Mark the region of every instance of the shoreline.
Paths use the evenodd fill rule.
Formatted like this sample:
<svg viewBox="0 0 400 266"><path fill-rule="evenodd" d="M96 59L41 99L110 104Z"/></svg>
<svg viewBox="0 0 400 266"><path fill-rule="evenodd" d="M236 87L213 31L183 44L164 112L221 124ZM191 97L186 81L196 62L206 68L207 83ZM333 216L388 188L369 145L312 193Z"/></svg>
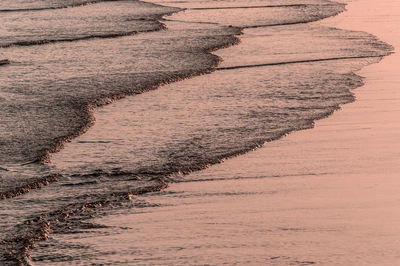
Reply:
<svg viewBox="0 0 400 266"><path fill-rule="evenodd" d="M113 97L116 99L122 98L126 95L122 93L120 97L118 94L111 97L103 101L101 100L93 102L93 105L88 104L90 105L85 106L85 110L86 108L89 115L89 116L93 115L92 110L93 112L94 107L100 106L104 104L108 104L109 102L110 101L114 99ZM231 42L226 44L226 46L227 46L231 46L237 42L237 34L228 34L230 35L225 35L229 37L227 38L232 38ZM198 189L207 188L209 184L202 184L198 187L194 186L191 186L189 183L189 187L188 191L191 191L191 189ZM226 184L228 184L227 188L232 188L231 184L237 185L237 183L236 182L230 183L232 181L228 180L224 180L223 182L223 186L224 188ZM211 51L214 51L217 46L215 47L210 45L210 49L206 49L202 51L205 53L211 53ZM221 198L227 199L226 195L228 195L229 199L232 194L230 191L223 191L222 194L226 196ZM204 73L207 73L213 70L217 67L213 65L209 68L204 69ZM174 78L168 80L165 83L177 81L182 79L180 77L176 77L176 81ZM300 263L304 263L306 264L312 260L303 259L298 261ZM214 59L217 61L220 58L217 52ZM203 175L203 171L198 173L194 173L193 175ZM150 87L151 89L159 87L157 83L154 87L152 86ZM226 204L225 207L222 207L222 210L218 210L223 214L223 210L225 210ZM200 73L196 73L193 75L202 75L203 72L198 72ZM274 260L275 260L276 256L273 256L269 259ZM283 230L289 230L289 231L293 230L289 227ZM242 195L243 192L239 192L236 196L238 195ZM240 160L244 158L241 156L237 158ZM257 183L257 186L264 184L261 182L262 183ZM146 198L148 196L144 195L142 196L138 196ZM161 80L160 84L165 84ZM168 194L170 191L167 190L166 193ZM265 192L263 191L259 193L263 194ZM210 167L211 171L212 171L213 167ZM204 195L208 195L206 191ZM191 76L191 73L186 75ZM255 191L253 191L249 193L251 194ZM188 232L188 237L190 234L190 232ZM61 148L61 146L60 146L56 148ZM228 159L229 162L232 159ZM137 217L133 217L134 220ZM264 145L269 145L268 143ZM46 156L42 158L47 158ZM176 188L171 188L172 190ZM370 57L365 57L368 58L372 58ZM221 46L221 47L225 47L225 46ZM181 185L177 185L178 187ZM92 121L91 119L88 120ZM228 169L231 170L233 169ZM245 194L247 193L246 191ZM257 191L256 194L258 193Z"/></svg>
<svg viewBox="0 0 400 266"><path fill-rule="evenodd" d="M336 16L327 18L321 21L315 22L324 26L333 27L341 29L366 32L375 36L380 40L385 42L394 47L394 52L381 58L379 62L366 65L354 73L358 75L363 79L364 84L360 87L350 90L355 97L353 102L341 104L339 109L328 116L314 121L314 127L304 130L294 131L286 136L272 142L265 143L261 148L250 153L258 153L265 158L265 153L271 153L270 148L278 150L282 143L284 147L297 143L305 142L298 148L304 148L309 144L313 144L314 147L307 149L308 156L312 158L311 149L318 149L312 139L317 138L321 139L323 134L331 134L322 140L329 142L329 137L333 137L337 131L350 131L349 134L358 135L357 131L377 128L381 124L392 122L387 126L393 126L393 130L400 130L396 125L395 121L399 121L395 114L386 119L379 120L378 117L373 115L373 112L390 112L390 106L396 112L395 101L400 102L399 92L395 89L387 91L385 95L380 94L384 89L386 79L395 86L396 85L395 69L397 55L400 44L400 40L395 41L396 37L390 38L390 34L393 30L387 29L383 35L379 31L379 24L373 28L374 23L366 24L362 23L366 21L358 21L352 25L351 16L362 18L361 12L356 10L364 8L364 12L368 4L362 4L363 1L372 1L370 0L351 0L347 6L348 10ZM389 100L392 100L394 104L387 106L383 111L384 103ZM366 9L370 12L365 14L363 19L367 20L369 15L373 14L372 9ZM225 163L230 163L231 160L239 160L247 155L243 155L238 158L227 159ZM373 124L368 128L363 127L365 124ZM307 159L303 158L301 163L306 163ZM370 117L361 117L367 113ZM377 140L377 137L371 137L371 140ZM389 99L392 95L396 95L397 97ZM373 104L376 97L378 102ZM276 161L270 165L283 161ZM358 155L363 155L361 150ZM374 88L380 91L374 92ZM232 167L236 162L232 162ZM213 171L209 170L206 174ZM267 157L270 160L274 158ZM394 1L388 0L389 3ZM379 76L385 74L387 76ZM218 167L218 165L210 167ZM390 66L384 66L386 64Z"/></svg>
<svg viewBox="0 0 400 266"><path fill-rule="evenodd" d="M155 83L149 82L149 85L138 89L130 89L127 91L116 93L110 93L110 94L93 100L84 104L81 108L83 111L83 121L82 125L69 135L58 138L48 149L46 149L38 156L37 161L43 164L50 163L52 155L62 151L65 145L78 137L84 135L90 128L94 126L96 120L95 113L96 109L106 106L119 100L138 95L151 91L156 90L163 86L210 73L215 71L221 59L220 57L216 56L213 52L218 50L239 44L241 39L239 37L243 31L235 26L236 32L225 35L229 41L221 42L219 45L208 47L202 50L203 54L214 56L214 60L205 69L193 70L181 73L167 79L163 79ZM167 17L179 12L183 12L185 10L180 8L180 10L173 12L169 12L163 15L158 16L157 20L160 24L160 28L155 30L146 31L148 32L158 32L166 29L166 25L162 21ZM117 37L132 36L141 33L147 33L145 32L135 32L132 34L122 35ZM150 1L141 1L143 2L158 5ZM96 38L103 38L101 37L93 37Z"/></svg>
<svg viewBox="0 0 400 266"><path fill-rule="evenodd" d="M112 250L140 250L142 256L136 261L181 263L190 258L193 263L223 263L227 257L238 263L262 263L272 265L298 264L303 265L319 263L333 265L392 265L399 261L397 242L400 218L397 214L400 185L397 180L400 169L400 145L397 140L400 132L400 94L397 88L400 80L397 70L400 56L396 53L386 57L378 63L366 66L356 73L366 78L363 86L353 90L356 101L341 106L341 110L326 118L315 122L314 128L295 132L279 140L265 144L262 148L190 175L190 179L204 181L171 184L164 192L143 199L159 206L141 212L113 215L95 220L105 225L135 227L120 234L87 238L82 243ZM400 5L393 0L385 0L378 3L368 0L350 2L346 11L338 16L318 22L328 26L368 32L398 49L400 45L396 27L400 19L395 17L396 10L400 10ZM145 252L158 250L160 254L146 254ZM166 252L175 248L177 252Z"/></svg>
<svg viewBox="0 0 400 266"><path fill-rule="evenodd" d="M174 83L178 81L184 82L190 78L203 76L203 74L209 74L210 72L244 68L248 68L297 64L305 63L338 61L345 60L365 60L365 65L374 64L373 60L380 60L387 55L383 55L377 54L373 55L347 56L339 57L333 57L310 59L294 59L288 61L234 66L226 65L224 61L219 65L214 65L212 66L204 72L200 72L182 79L172 80L153 87L150 89L144 91L148 92L154 89ZM266 143L280 139L285 136L294 132L312 128L315 121L331 116L334 111L341 108L341 106L349 102L345 101L337 104L331 110L322 115L318 115L309 119L308 123L297 128L292 128L286 131L273 136L274 137L268 137L256 142L251 147L247 147L242 150L227 155L223 155L209 162L205 162L199 167L195 166L189 169L182 169L177 172L170 173L171 175L188 174L192 172L199 171L210 165L214 165L232 158L243 155L266 144ZM228 26L239 30L239 32L228 35L236 40L226 45L212 48L204 50L203 52L216 57L222 62L229 52L227 54L223 52L224 48L228 48L237 45L240 41L240 37L245 29L253 29L249 27L241 29L235 26ZM89 109L94 112L90 112L92 125L96 115L96 112L101 113L99 109L95 109L95 107L104 107L116 99L120 100L121 99L131 95L122 94L123 96L116 96L115 98L107 99L102 103L92 105ZM52 158L57 157L59 152L67 153L61 148L65 148L63 144L72 145L67 143L72 139L66 139L58 148L48 152L45 156L42 157L42 161L52 163ZM323 19L319 21L304 22L307 23L317 23L328 19L337 17L337 14ZM99 124L95 130L99 131L102 126L101 123L105 124L109 121L100 121ZM357 84L348 87L350 92L356 87L361 85ZM77 136L72 137L80 137L84 134L80 134ZM340 2L336 2L339 4L344 4ZM88 128L85 128L85 134ZM367 61L371 59L371 63ZM104 118L99 119L106 120Z"/></svg>
<svg viewBox="0 0 400 266"><path fill-rule="evenodd" d="M397 87L400 82L399 75L395 72L398 68L400 40L396 26L400 21L396 14L400 9L400 5L392 0L381 1L377 3L370 0L350 1L347 7L347 11L338 15L318 22L322 25L351 30L364 31L395 47L395 53L385 57L379 63L366 66L355 73L364 77L364 85L352 91L356 98L354 102L342 105L340 110L326 118L315 121L315 128L294 132L279 140L265 144L262 148L238 158L234 158L192 176L194 180L206 177L211 181L206 184L195 182L191 184L175 184L169 191L189 191L193 193L230 192L225 187L250 195L260 193L266 197L246 196L237 198L238 202L234 202L227 196L220 198L213 204L204 204L204 215L213 217L216 210L206 210L215 204L219 211L236 219L256 224L264 222L266 227L274 233L265 233L269 247L265 250L274 254L277 259L268 263L286 264L291 262L285 259L293 256L306 261L325 264L348 265L360 264L367 265L392 265L400 261L397 255L396 238L400 233L397 226L399 219L397 214L399 198L398 193L400 186L397 179L400 170L400 146L398 141L400 132L400 93ZM239 212L253 212L254 216L265 216L261 219L245 217ZM280 251L282 242L289 252Z"/></svg>

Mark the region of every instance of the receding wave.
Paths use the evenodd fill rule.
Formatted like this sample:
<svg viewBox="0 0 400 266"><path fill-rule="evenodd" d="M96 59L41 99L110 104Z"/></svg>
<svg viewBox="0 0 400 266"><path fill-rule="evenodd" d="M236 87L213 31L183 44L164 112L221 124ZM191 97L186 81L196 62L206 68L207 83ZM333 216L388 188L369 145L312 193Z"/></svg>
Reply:
<svg viewBox="0 0 400 266"><path fill-rule="evenodd" d="M11 264L18 265L30 265L31 261L28 250L34 247L36 242L47 239L50 232L56 233L58 231L64 232L69 229L75 230L81 229L98 228L93 224L85 223L84 220L89 218L97 212L99 208L116 208L116 206L123 204L130 204L134 206L133 196L159 191L165 189L168 185L162 180L153 180L144 185L135 188L129 191L116 192L100 195L96 195L96 201L86 201L82 198L78 199L79 201L62 207L53 211L34 216L29 219L22 222L15 227L16 231L10 232L4 239L0 240L0 254L2 254L0 261L7 265ZM139 202L138 207L143 205Z"/></svg>
<svg viewBox="0 0 400 266"><path fill-rule="evenodd" d="M37 241L45 240L50 232L68 233L91 227L84 220L99 215L110 209L131 204L135 207L143 206L143 202L136 202L133 196L163 190L169 182L180 182L185 174L204 169L227 158L242 154L296 130L311 128L315 120L328 116L341 105L355 100L350 90L363 85L362 79L353 72L389 53L389 48L369 35L306 25L256 28L260 25L283 25L307 23L343 12L343 5L295 5L255 8L231 8L222 16L223 8L207 7L202 9L194 7L170 22L166 31L160 31L160 16L182 10L134 1L116 1L99 3L68 9L50 9L27 12L26 18L15 12L4 13L0 21L10 23L12 29L0 42L8 47L6 57L16 63L2 69L2 80L0 88L0 107L2 111L0 137L0 164L11 171L1 171L5 175L20 174L9 165L35 168L25 180L15 178L15 185L0 192L1 202L9 205L0 214L7 219L0 222L0 228L4 233L0 247L0 263L30 264L28 251ZM136 95L121 106L110 105L103 109L105 119L97 116L98 122L103 125L97 132L96 127L82 135L94 122L94 109L130 95ZM243 35L242 46L236 46L225 52L225 65L217 68L222 59L209 51L239 43L238 36L245 27L249 35ZM43 168L36 172L36 165L49 161L50 154L63 149L52 164L40 164ZM58 42L89 38L95 36L109 38L67 43ZM148 33L117 39L111 37L144 31ZM64 145L81 134L81 140ZM55 42L38 48L31 45ZM216 71L211 75L204 75L217 69L230 71ZM183 80L156 90L160 86ZM21 165L25 162L37 162L28 165ZM207 23L183 23L178 21Z"/></svg>
<svg viewBox="0 0 400 266"><path fill-rule="evenodd" d="M140 38L104 39L81 43L75 43L67 46L60 44L43 47L39 50L34 47L28 47L14 56L15 61L30 69L32 62L36 65L45 67L54 74L43 77L42 81L33 83L28 79L23 78L15 80L15 71L19 68L5 68L2 73L3 77L2 90L13 92L15 86L31 91L17 101L12 98L5 102L0 102L3 114L3 120L7 125L6 132L20 132L19 128L25 127L27 122L37 124L31 128L31 134L14 134L13 139L4 140L0 158L3 163L12 162L20 163L39 159L46 160L49 151L54 152L60 149L64 142L83 133L93 122L92 111L94 107L103 105L131 94L137 94L157 88L161 85L208 72L217 66L219 58L208 53L208 51L235 44L239 41L233 34L241 33L238 29L228 28L222 30L218 28L214 30L202 30L194 32L185 37L177 37L181 30L172 31L170 36L165 32L155 32L144 35ZM149 55L149 50L141 49L150 42L160 53L154 57ZM75 72L71 77L69 73L78 69L85 69L85 73ZM54 59L50 61L42 62L50 54ZM56 131L48 128L49 124L56 125ZM153 41L164 37L164 42ZM36 68L32 71L39 73L41 68ZM81 58L80 54L86 54L86 58ZM40 142L35 140L41 138ZM103 66L107 63L108 67Z"/></svg>
<svg viewBox="0 0 400 266"><path fill-rule="evenodd" d="M94 4L71 8L64 10L43 10L39 12L35 12L25 13L23 17L18 13L9 13L3 14L0 18L0 24L7 25L7 30L0 37L0 47L39 45L49 43L82 40L94 38L110 38L135 34L141 32L147 32L160 30L165 28L163 23L160 22L161 17L182 10L178 8L167 7L138 1L99 1ZM107 14L107 19L104 19L104 14Z"/></svg>

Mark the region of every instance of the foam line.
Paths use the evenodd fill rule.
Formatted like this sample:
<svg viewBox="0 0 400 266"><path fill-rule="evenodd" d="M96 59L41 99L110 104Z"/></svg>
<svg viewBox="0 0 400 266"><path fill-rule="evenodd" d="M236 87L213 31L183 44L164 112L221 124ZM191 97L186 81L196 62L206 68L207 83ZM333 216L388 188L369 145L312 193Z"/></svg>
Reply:
<svg viewBox="0 0 400 266"><path fill-rule="evenodd" d="M289 61L283 62L265 63L261 64L243 65L237 66L223 67L219 67L215 69L218 70L229 70L247 68L261 67L282 65L293 64L310 63L315 62L334 61L339 60L358 59L379 58L380 58L386 55L378 55L374 56L356 56L350 57L352 56L346 57L337 57L331 58L311 59L303 60Z"/></svg>

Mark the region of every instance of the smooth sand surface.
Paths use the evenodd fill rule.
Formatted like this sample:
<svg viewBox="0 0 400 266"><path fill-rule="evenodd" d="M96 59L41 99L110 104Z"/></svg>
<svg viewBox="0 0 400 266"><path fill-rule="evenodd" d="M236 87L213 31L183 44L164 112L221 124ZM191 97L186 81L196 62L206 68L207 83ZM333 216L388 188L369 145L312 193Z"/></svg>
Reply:
<svg viewBox="0 0 400 266"><path fill-rule="evenodd" d="M376 64L368 66L358 73L365 77L366 85L354 91L357 101L345 106L329 118L318 121L314 129L294 133L278 141L268 143L262 148L192 175L186 179L208 179L208 181L173 184L160 195L144 196L143 199L161 205L141 212L106 217L98 221L110 225L126 226L133 229L118 234L89 238L81 241L111 251L105 261L157 264L229 264L306 265L310 264L335 265L396 265L400 262L400 56L396 52ZM400 2L396 0L357 0L347 6L348 12L319 23L336 27L369 32L400 49Z"/></svg>

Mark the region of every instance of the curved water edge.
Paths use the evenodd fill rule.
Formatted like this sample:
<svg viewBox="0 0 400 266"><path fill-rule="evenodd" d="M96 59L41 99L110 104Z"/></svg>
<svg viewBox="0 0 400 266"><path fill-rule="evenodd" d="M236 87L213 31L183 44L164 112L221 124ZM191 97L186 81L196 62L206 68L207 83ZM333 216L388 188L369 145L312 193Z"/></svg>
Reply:
<svg viewBox="0 0 400 266"><path fill-rule="evenodd" d="M69 42L99 38L113 38L126 36L165 29L164 24L160 20L165 16L171 15L182 10L182 9L158 5L141 1L97 1L96 4L84 5L76 5L65 10L51 9L45 9L35 12L27 12L21 19L20 12L7 13L2 16L1 22L7 25L7 31L4 31L0 37L0 48L5 48L17 46L29 46L63 42ZM107 20L104 20L104 13L107 13ZM47 30L40 30L45 27Z"/></svg>
<svg viewBox="0 0 400 266"><path fill-rule="evenodd" d="M115 77L115 74L110 75L107 70L96 64L97 70L95 69L91 72L104 72L104 77L95 77L94 81L100 84L83 92L86 95L80 96L76 101L77 95L67 95L73 99L62 99L68 109L73 107L72 114L66 114L67 117L71 115L71 119L75 121L70 125L71 129L64 129L62 134L59 133L46 140L47 144L42 146L51 146L40 150L36 147L21 147L22 150L9 159L14 161L18 160L22 163L41 161L45 161L49 151L54 151L58 150L61 143L75 136L82 134L93 121L93 119L90 114L92 108L103 105L128 95L141 93L155 88L161 85L211 71L218 63L220 59L208 53L213 50L231 45L239 41L233 34L240 34L240 30L236 28L229 28L224 32L215 32L216 36L205 37L201 36L202 32L194 33L192 37L188 37L186 40L192 42L191 38L202 38L209 43L189 43L186 47L182 47L180 51L173 51L177 61L179 53L188 53L185 57L202 57L198 63L192 61L184 62L186 65L176 65L168 71L163 68L167 65L161 61L165 58L158 59L162 64L157 65L156 61L151 62L148 58L147 51L138 51L132 54L137 54L150 62L144 62L148 65L141 66L142 62L135 58L136 62L129 62L132 73L129 72L120 74L121 77ZM74 76L66 80L62 73L64 66L60 64L58 69L51 70L59 79L50 80L45 82L63 83L59 86L65 90L72 91L74 86L81 86L82 81L75 78ZM32 60L37 60L40 68L46 58L39 57L27 60L21 54L20 58L14 58L12 66L16 69L22 65L32 64ZM60 48L64 49L61 52L65 53L65 48L61 43L54 46L43 46L44 53L51 53L59 57ZM161 43L159 49L163 49L163 57L171 56L171 52L165 49L171 49L172 44L166 43ZM79 43L73 45L78 48L67 52L75 56L74 60L81 60L76 52L82 45ZM119 42L126 43L126 53L132 53L129 46L132 39L124 38ZM113 82L123 83L113 90L108 89L106 82L112 83ZM126 67L120 66L112 62L113 58L105 58L113 63L112 67L122 68L122 71L127 71ZM72 69L83 67L73 62L67 62ZM88 82L87 88L92 86L93 81L83 76L83 82ZM10 72L10 83L16 79L11 75L15 75L12 69L5 69ZM54 94L53 84L45 85L47 90ZM90 41L83 43L84 49L90 50ZM135 73L135 67L142 67L144 72ZM24 81L22 76L21 78L23 82L20 86L26 86L30 83ZM110 45L114 45L110 39L106 39L106 44ZM88 67L94 67L93 62L87 61ZM90 95L94 89L97 89L97 95ZM43 132L39 135L46 136L51 132ZM90 60L105 60L101 58L90 58ZM37 94L38 89L44 89L39 87L32 93ZM10 85L9 91L13 94L13 89ZM143 42L149 42L144 37ZM110 50L110 46L103 48ZM18 153L22 153L19 160ZM99 86L104 87L99 91ZM24 154L24 149L29 152ZM165 35L163 32L157 35ZM30 71L40 72L34 69ZM124 60L129 60L125 56ZM34 86L44 86L40 84ZM136 42L132 45L138 45ZM50 64L49 68L54 66ZM111 79L117 79L112 82ZM60 97L58 94L54 97ZM108 80L103 81L106 77ZM60 101L56 104L60 105ZM132 80L136 77L137 80ZM32 50L35 48L28 48Z"/></svg>
<svg viewBox="0 0 400 266"><path fill-rule="evenodd" d="M48 156L49 151L52 152L59 150L62 142L64 142L83 133L93 122L93 118L89 115L85 117L81 117L79 123L82 125L74 125L75 129L72 131L64 133L60 136L54 136L55 144L48 144L50 147L45 150L35 152L24 162L46 161ZM209 62L210 66L190 73L185 73L180 77L181 74L170 76L165 79L162 79L154 84L146 85L148 87L156 87L161 84L169 83L175 80L184 79L191 76L208 72L216 65L219 59L213 59L214 62ZM297 23L304 23L324 18L325 17L335 15L343 9L342 6L328 10L325 15L314 15L308 17L301 13L302 9L299 15L297 8L304 6L289 5L289 7L295 6L295 10L290 11L299 16ZM70 39L64 39L52 40L48 39L17 42L14 41L10 44L3 44L8 47L17 44L23 45L40 44L51 42L58 42L90 39L93 37L99 37L103 35L90 35L88 36L83 36ZM231 27L230 31L234 34L219 44L215 44L211 47L203 47L203 52L207 53L212 50L225 47L236 43L239 41L232 36L240 34L240 29ZM104 104L102 98L98 98L91 102L86 103L78 108L77 113L90 113L93 106L100 106ZM105 93L101 97L106 98L105 102L123 97L125 95L136 94L149 89L144 88L135 90L133 89L130 91L113 95ZM122 36L130 33L123 32L125 33L113 35L106 34L102 37ZM154 20L159 20L161 15L159 14L152 18ZM164 15L168 15L172 13L169 9L167 13L164 10ZM128 2L131 3L144 3L139 1ZM175 12L182 9L175 8ZM293 18L289 18L289 20L293 22ZM257 19L253 24L258 23ZM157 28L149 31L161 29ZM270 20L275 21L272 17ZM231 41L227 39L232 38ZM252 25L258 27L257 25Z"/></svg>
<svg viewBox="0 0 400 266"><path fill-rule="evenodd" d="M63 148L65 143L85 133L94 123L95 119L93 115L94 109L111 103L119 99L124 98L129 95L134 95L156 89L163 85L182 80L192 77L212 72L217 66L221 59L217 56L212 55L208 60L207 65L198 69L190 69L165 75L158 77L132 88L124 88L122 92L115 93L109 92L101 98L95 98L90 101L85 100L78 108L77 113L79 113L79 125L75 127L72 132L63 136L57 136L53 138L47 148L34 152L27 150L30 156L29 160L21 162L21 166L30 165L34 167L35 164L42 164L45 166L49 161L50 154L58 151ZM56 182L59 178L49 178L45 176L37 180L34 178L29 178L27 182L23 182L17 187L8 188L4 187L1 192L1 199L11 198L23 194L28 193L31 189L40 188L44 185L48 185L49 183ZM230 27L229 30L231 34L224 36L216 42L212 42L200 48L199 54L207 54L211 55L212 51L230 46L238 43L239 39L235 35L241 34L241 29ZM8 60L4 60L5 65L11 62ZM165 12L166 16L171 15L171 12ZM162 18L162 15L157 15L158 20ZM57 174L49 176L58 176L58 172ZM14 168L14 166L9 167Z"/></svg>
<svg viewBox="0 0 400 266"><path fill-rule="evenodd" d="M99 198L95 201L87 203L77 203L67 205L60 209L31 218L16 226L17 233L10 233L6 239L0 240L1 245L0 249L0 253L3 257L0 261L6 265L33 265L29 253L29 249L35 248L37 242L46 240L51 232L55 233L66 230L74 232L75 228L83 228L88 229L99 228L97 224L83 222L85 219L89 219L96 214L95 210L99 208L108 209L106 208L115 209L116 202L132 202L133 196L159 191L165 189L168 185L162 180L149 182L145 185L134 189L128 192L117 192L107 195L99 195ZM74 217L80 217L81 221L70 219ZM134 201L131 207L135 207ZM130 207L127 205L122 205L124 207Z"/></svg>
<svg viewBox="0 0 400 266"><path fill-rule="evenodd" d="M312 127L314 120L323 118L332 113L339 105L322 114L314 116L304 124L300 125L289 131L283 131L269 138L261 138L255 141L250 145L243 149L234 149L229 153L225 153L221 155L208 158L200 163L191 165L181 165L165 164L161 169L154 169L144 168L139 171L133 172L128 172L119 171L98 173L102 176L112 176L119 175L135 177L140 181L141 177L147 176L141 189L135 188L129 191L113 192L104 195L104 199L91 199L95 201L89 201L85 198L80 205L71 204L62 209L49 213L35 217L17 226L19 228L20 236L9 238L3 241L5 250L0 253L9 254L6 260L21 263L30 264L29 258L28 249L34 246L34 242L46 239L50 230L50 228L55 231L66 226L61 223L65 222L68 223L69 218L75 215L84 213L105 205L123 201L130 201L133 195L161 190L166 187L165 178L172 174L185 174L206 168L208 165L218 163L227 158L239 155L262 145L267 141L271 141L281 137L294 130L299 130ZM83 134L93 124L94 120L93 112L94 108L105 105L128 95L136 94L155 89L162 85L196 76L210 72L216 69L220 61L220 57L214 56L211 64L199 71L190 71L169 76L139 90L132 90L117 94L109 95L85 104L80 110L86 114L83 126L73 134L57 139L57 143L52 147L43 152L39 157L42 162L48 161L49 157L49 153L58 151L63 147L64 143L79 135ZM238 38L231 34L223 45L216 45L202 50L203 53L208 53L214 50L232 45L238 43ZM359 79L350 87L354 88L363 85ZM346 103L355 99L347 98ZM172 178L169 182L179 181ZM240 34L239 28L235 34ZM151 186L148 180L153 180ZM9 251L15 249L15 253ZM88 184L93 181L89 179ZM181 155L177 154L175 156L179 157ZM376 57L380 58L384 55Z"/></svg>
<svg viewBox="0 0 400 266"><path fill-rule="evenodd" d="M123 192L113 192L109 194L103 195L103 199L98 199L94 202L78 204L71 204L53 212L34 217L19 224L15 227L16 233L12 233L8 236L1 240L2 246L0 253L4 256L1 261L6 264L31 265L28 250L34 247L36 242L44 240L48 237L50 230L50 224L59 226L61 220L67 219L74 214L87 211L93 209L112 203L131 200L133 195L142 194L157 191L164 189L167 185L163 179L158 177L151 182L152 176L142 186L138 186L129 191ZM66 142L84 133L94 122L93 110L98 107L108 104L132 94L139 94L147 91L156 89L160 86L192 77L204 74L209 73L215 69L221 59L216 56L212 56L207 66L197 70L191 69L177 73L172 72L171 74L162 76L152 81L146 82L142 88L132 88L120 93L109 94L102 98L97 98L79 107L82 122L81 126L70 135L55 138L51 147L41 151L33 161L22 163L30 165L41 164L48 162L49 154L59 151ZM30 179L27 183L6 191L1 191L1 199L4 200L22 195L32 191L32 189L39 189L51 183L59 181L59 174L42 177L35 180ZM239 28L230 28L229 31L233 32L216 43L212 43L200 49L199 53L208 54L215 50L237 44L240 40L234 36L242 33ZM27 46L52 42L47 40L36 43L27 43ZM24 47L25 43L14 43L5 47L10 47L20 44ZM5 171L10 171L5 168L1 168ZM51 228L54 232L56 226ZM168 11L165 15L172 14ZM4 60L4 63L9 63L9 61ZM104 36L107 37L117 37L115 36ZM163 16L158 16L159 20ZM166 29L163 27L158 29ZM83 38L77 40L88 39Z"/></svg>

